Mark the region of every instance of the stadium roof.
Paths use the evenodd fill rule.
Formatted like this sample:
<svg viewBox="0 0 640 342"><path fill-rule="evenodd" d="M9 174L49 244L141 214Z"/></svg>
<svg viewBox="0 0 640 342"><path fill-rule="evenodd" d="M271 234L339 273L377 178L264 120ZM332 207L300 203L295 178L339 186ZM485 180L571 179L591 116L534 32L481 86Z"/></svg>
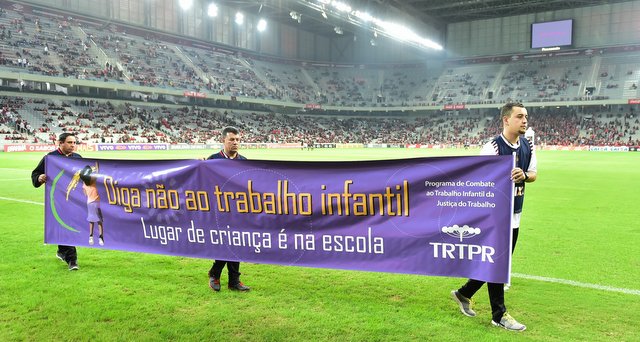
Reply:
<svg viewBox="0 0 640 342"><path fill-rule="evenodd" d="M391 0L387 1L381 0L379 2L389 3L401 8L405 7L414 13L418 14L423 21L428 22L429 19L434 18L445 23L449 23L518 15L533 13L591 6L627 1L629 0L515 0L437 0Z"/></svg>
<svg viewBox="0 0 640 342"><path fill-rule="evenodd" d="M442 30L450 23L501 17L599 5L628 1L630 0L342 0L340 1L362 10L369 12L373 15L388 20L398 20ZM273 20L291 25L295 24L299 29L313 32L326 36L336 36L335 27L339 26L345 29L344 34L349 34L354 31L344 19L329 15L325 17L322 10L318 10L318 4L323 2L319 0L263 0L259 1L243 0L230 0L222 2L227 6L252 13L268 20Z"/></svg>

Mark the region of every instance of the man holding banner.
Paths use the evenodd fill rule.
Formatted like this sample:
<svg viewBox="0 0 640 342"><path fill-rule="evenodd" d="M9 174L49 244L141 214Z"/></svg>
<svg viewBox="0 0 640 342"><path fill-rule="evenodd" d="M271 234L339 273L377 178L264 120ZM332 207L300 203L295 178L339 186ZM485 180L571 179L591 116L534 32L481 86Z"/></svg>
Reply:
<svg viewBox="0 0 640 342"><path fill-rule="evenodd" d="M209 286L215 291L220 291L221 288L220 281L221 274L226 264L227 267L229 280L228 281L228 288L232 290L243 291L250 291L249 287L244 285L239 279L241 273L239 272L240 262L220 260L216 259L212 267L209 272ZM246 160L247 158L239 154L238 152L240 140L240 134L237 128L233 127L225 127L222 131L222 135L223 149L220 151L211 155L206 159L223 159Z"/></svg>
<svg viewBox="0 0 640 342"><path fill-rule="evenodd" d="M71 158L83 158L79 154L74 152L76 145L76 136L72 133L62 133L58 139L59 148L47 154L50 155L61 156ZM77 254L75 246L58 245L58 249L56 256L61 260L67 263L70 271L79 269L77 262ZM47 181L47 177L45 173L45 159L44 156L32 173L31 177L33 186L37 188L39 187Z"/></svg>
<svg viewBox="0 0 640 342"><path fill-rule="evenodd" d="M527 129L528 113L522 103L506 103L501 110L501 118L503 125L503 130L502 134L494 138L482 147L481 155L509 155L516 154L516 167L511 170L510 178L515 183L514 196L514 209L511 220L512 236L512 253L515 248L518 236L520 221L524 198L525 183L534 182L537 178L537 162L533 144L522 136ZM518 322L508 314L504 301L504 284L487 282L487 286L492 310L492 325L513 331L524 331L526 326ZM481 287L485 282L478 280L470 279L462 287L451 292L453 299L459 306L462 313L467 316L473 317L477 314L471 308L471 298Z"/></svg>

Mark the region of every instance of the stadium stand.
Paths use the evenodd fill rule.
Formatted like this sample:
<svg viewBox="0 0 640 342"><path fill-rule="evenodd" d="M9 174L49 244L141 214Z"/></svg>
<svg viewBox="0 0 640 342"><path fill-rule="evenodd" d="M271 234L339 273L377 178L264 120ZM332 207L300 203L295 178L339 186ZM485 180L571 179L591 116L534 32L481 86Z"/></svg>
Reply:
<svg viewBox="0 0 640 342"><path fill-rule="evenodd" d="M450 104L496 104L510 101L539 102L618 98L637 98L640 79L640 53L634 51L595 55L573 55L548 59L531 58L466 64L451 62L442 67L421 65L372 66L336 65L261 60L237 54L178 44L153 37L129 34L110 24L96 25L67 18L51 18L25 15L7 8L0 12L0 70L182 90L206 91L215 94L287 101L300 104L316 103L342 107L439 106ZM497 131L496 119L484 111L454 112L433 111L428 115L387 118L379 117L338 117L216 110L207 108L121 103L87 99L53 100L12 97L1 98L0 139L6 142L51 142L61 131L75 131L84 142L155 142L199 144L216 141L218 127L233 125L242 128L245 142L329 143L449 144L456 146L481 144ZM638 118L633 112L615 112L615 108L608 107L598 112L563 108L535 110L530 120L540 144L582 146L593 144L613 145L632 144L639 145ZM591 95L584 92L587 86L596 89Z"/></svg>
<svg viewBox="0 0 640 342"><path fill-rule="evenodd" d="M468 145L475 146L480 145L495 134L499 121L497 117L483 114L455 114L451 112L438 112L428 116L395 118L334 117L234 111L222 111L191 107L161 107L149 105L124 103L115 105L108 101L86 100L65 101L29 99L18 97L1 97L2 115L0 119L0 138L6 142L52 142L59 133L66 131L77 132L81 141L95 143L105 142L110 143L136 142L147 143L181 143L196 144L217 142L219 127L231 125L241 128L246 143L303 143L426 144L458 146ZM536 143L543 145L577 146L600 145L640 145L640 119L631 113L619 112L576 113L575 108L554 108L543 110L535 110L531 115L530 124L536 131Z"/></svg>

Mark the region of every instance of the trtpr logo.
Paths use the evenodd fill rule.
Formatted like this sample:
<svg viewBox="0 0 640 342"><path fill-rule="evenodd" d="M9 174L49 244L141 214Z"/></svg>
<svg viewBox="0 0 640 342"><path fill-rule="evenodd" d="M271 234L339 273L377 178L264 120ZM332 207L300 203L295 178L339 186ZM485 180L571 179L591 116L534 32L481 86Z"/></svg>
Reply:
<svg viewBox="0 0 640 342"><path fill-rule="evenodd" d="M448 227L446 226L441 228L441 232L451 237L458 239L460 243L432 242L428 243L433 247L433 258L452 259L480 260L483 262L495 263L492 257L495 253L494 248L490 246L467 244L461 243L464 239L468 239L478 235L483 231L479 228L471 227L467 225L460 226L459 225L455 225Z"/></svg>
<svg viewBox="0 0 640 342"><path fill-rule="evenodd" d="M442 227L441 231L446 234L454 238L458 238L461 243L465 238L469 238L480 234L482 229L478 228L470 227L467 224L461 227L457 225L454 225L450 227L446 226Z"/></svg>

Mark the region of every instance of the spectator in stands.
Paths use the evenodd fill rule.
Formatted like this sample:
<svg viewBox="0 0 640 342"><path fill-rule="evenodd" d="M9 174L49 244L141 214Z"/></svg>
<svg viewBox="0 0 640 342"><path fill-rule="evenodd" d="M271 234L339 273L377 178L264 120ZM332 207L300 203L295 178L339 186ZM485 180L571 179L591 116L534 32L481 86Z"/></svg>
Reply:
<svg viewBox="0 0 640 342"><path fill-rule="evenodd" d="M241 273L239 272L240 262L220 260L216 259L209 272L209 286L215 291L221 291L220 279L223 268L227 266L229 280L228 281L228 288L232 290L243 291L250 291L249 287L240 282L240 277ZM238 151L241 137L238 129L234 127L225 127L222 131L222 141L224 146L222 150L209 156L207 159L225 159L246 160L247 158L239 154Z"/></svg>
<svg viewBox="0 0 640 342"><path fill-rule="evenodd" d="M512 252L516 245L519 229L520 220L524 198L525 183L534 182L537 178L537 161L532 144L522 136L527 128L528 112L521 103L508 103L501 108L501 116L503 127L502 134L494 138L483 147L480 154L489 155L511 155L514 151L517 155L516 160L516 167L511 171L510 178L515 184L514 210L511 221L512 235ZM513 331L524 331L526 326L518 322L508 314L504 301L505 284L493 283L487 283L488 290L492 312L492 325ZM476 315L471 306L470 298L480 289L484 282L479 280L469 279L465 285L451 292L453 299L459 306L463 314L472 317Z"/></svg>
<svg viewBox="0 0 640 342"><path fill-rule="evenodd" d="M76 136L72 133L62 133L58 139L59 148L47 154L49 155L62 156L72 158L82 158L81 155L74 152L76 145ZM56 255L62 261L66 262L70 271L76 270L80 269L77 263L77 252L74 246L59 245ZM45 173L45 158L43 157L37 166L32 172L31 178L33 186L37 188L44 184L48 179Z"/></svg>

